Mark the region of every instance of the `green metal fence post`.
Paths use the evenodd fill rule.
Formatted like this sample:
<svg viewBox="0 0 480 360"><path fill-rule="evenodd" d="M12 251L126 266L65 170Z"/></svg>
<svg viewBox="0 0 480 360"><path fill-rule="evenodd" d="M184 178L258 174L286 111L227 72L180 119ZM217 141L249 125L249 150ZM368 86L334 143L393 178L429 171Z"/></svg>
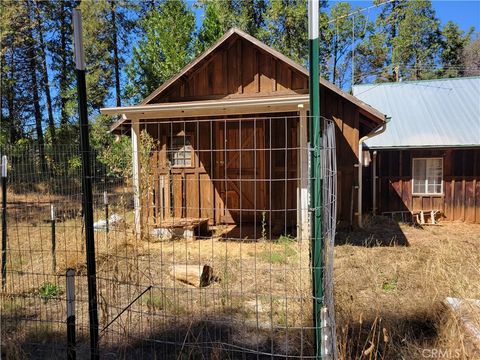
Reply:
<svg viewBox="0 0 480 360"><path fill-rule="evenodd" d="M323 298L322 247L321 224L322 226L321 200L320 147L321 142L320 111L319 66L319 0L308 0L309 49L309 88L310 110L310 141L313 152L311 160L311 192L310 201L313 212L311 219L311 252L312 274L313 308L313 315L315 331L315 352L317 360L322 358L321 339L322 339L321 320L322 298Z"/></svg>

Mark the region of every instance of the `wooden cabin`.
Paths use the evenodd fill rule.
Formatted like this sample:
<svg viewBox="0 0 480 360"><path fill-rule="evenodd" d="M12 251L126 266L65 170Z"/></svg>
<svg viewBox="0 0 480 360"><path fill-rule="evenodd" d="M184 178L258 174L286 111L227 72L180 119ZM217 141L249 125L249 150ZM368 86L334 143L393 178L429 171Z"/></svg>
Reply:
<svg viewBox="0 0 480 360"><path fill-rule="evenodd" d="M480 77L444 79L354 86L354 94L391 117L385 133L366 141L364 150L369 153L370 163L364 163L363 211L392 216L399 218L407 216L420 223L435 223L439 221L460 221L480 224Z"/></svg>
<svg viewBox="0 0 480 360"><path fill-rule="evenodd" d="M181 223L182 219L206 219L210 225L236 224L245 231L238 236L245 237L247 227L266 230L270 233L308 237L308 105L308 70L249 35L237 29L231 29L213 46L135 106L102 109L102 113L123 116L113 127L115 132L131 131L134 160L134 183L139 194L141 173L147 171L150 178L146 197L135 196L137 226L146 215L151 225L160 227L167 221ZM320 78L321 115L335 121L338 176L338 215L340 220L351 221L356 202L355 182L359 138L384 125L384 115L328 82ZM142 130L147 131L154 143L148 169L140 169L146 164L139 159Z"/></svg>

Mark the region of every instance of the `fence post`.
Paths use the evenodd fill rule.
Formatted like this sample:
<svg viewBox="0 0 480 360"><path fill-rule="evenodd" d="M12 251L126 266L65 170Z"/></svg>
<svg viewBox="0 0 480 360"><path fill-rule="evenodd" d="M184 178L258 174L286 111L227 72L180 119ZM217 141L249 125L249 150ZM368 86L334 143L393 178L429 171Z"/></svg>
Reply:
<svg viewBox="0 0 480 360"><path fill-rule="evenodd" d="M7 251L7 156L3 155L1 163L1 175L2 197L2 289L5 290L6 284L6 273Z"/></svg>
<svg viewBox="0 0 480 360"><path fill-rule="evenodd" d="M323 348L322 350L321 310L323 301L323 272L322 249L322 210L321 206L322 202L321 196L322 192L322 188L320 168L321 161L320 157L321 137L320 115L319 62L319 0L308 0L308 7L309 51L309 61L310 65L309 74L309 99L311 122L310 131L310 135L313 151L311 165L311 208L313 209L311 237L312 290L313 304L313 319L315 330L315 355L318 360L322 359Z"/></svg>
<svg viewBox="0 0 480 360"><path fill-rule="evenodd" d="M108 195L107 191L104 191L104 201L105 209L106 227L106 232L108 238L109 226L109 202Z"/></svg>
<svg viewBox="0 0 480 360"><path fill-rule="evenodd" d="M76 345L75 322L75 269L67 269L66 276L66 284L67 306L67 360L76 360Z"/></svg>
<svg viewBox="0 0 480 360"><path fill-rule="evenodd" d="M56 214L55 207L52 203L51 206L51 235L51 242L52 262L52 271L55 275L56 269Z"/></svg>
<svg viewBox="0 0 480 360"><path fill-rule="evenodd" d="M97 295L96 274L93 211L92 177L91 172L88 116L86 86L85 61L83 46L82 23L81 11L73 9L74 41L77 87L80 130L80 146L82 162L82 181L83 203L86 243L87 271L89 305L90 354L91 360L99 360L99 355L98 343L99 341L99 327L97 301Z"/></svg>

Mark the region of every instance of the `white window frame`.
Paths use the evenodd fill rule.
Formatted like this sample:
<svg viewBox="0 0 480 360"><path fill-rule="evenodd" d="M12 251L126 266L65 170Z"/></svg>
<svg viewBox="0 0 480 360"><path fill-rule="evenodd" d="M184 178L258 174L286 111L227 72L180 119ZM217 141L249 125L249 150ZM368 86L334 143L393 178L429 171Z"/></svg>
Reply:
<svg viewBox="0 0 480 360"><path fill-rule="evenodd" d="M189 134L178 134L173 136L168 140L168 144L167 148L168 152L168 157L170 164L171 168L191 168L195 167L194 150L192 140L193 140L193 136ZM185 140L183 148L187 146L191 148L190 151L191 155L190 158L190 164L174 164L173 157L176 152L185 151L184 148L176 149L172 146L172 142L173 138L183 137L186 141L188 138L188 146Z"/></svg>
<svg viewBox="0 0 480 360"><path fill-rule="evenodd" d="M444 179L443 181L444 170L443 157L413 157L412 160L412 195L431 196L444 196ZM428 161L440 160L441 164L441 181L440 188L441 186L440 192L428 192L428 178L429 177L425 176L425 192L418 193L414 191L415 187L415 162L421 160L426 160L425 169L427 173L428 165Z"/></svg>

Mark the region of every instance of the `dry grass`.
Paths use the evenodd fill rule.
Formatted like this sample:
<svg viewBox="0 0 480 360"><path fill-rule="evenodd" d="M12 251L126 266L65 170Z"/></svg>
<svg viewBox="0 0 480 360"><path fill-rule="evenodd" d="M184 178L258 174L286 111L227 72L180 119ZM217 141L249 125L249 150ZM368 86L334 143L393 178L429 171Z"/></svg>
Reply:
<svg viewBox="0 0 480 360"><path fill-rule="evenodd" d="M105 326L148 286L153 286L102 334L102 349L123 358L137 357L152 350L165 357L172 352L185 358L224 358L224 354L236 359L237 353L225 344L231 344L246 349L285 354L311 355L311 297L308 243L300 244L285 238L270 241L246 242L224 241L218 236L199 241L176 240L172 241L142 240L136 238L131 228L132 213L121 213L127 220L127 225L108 234L96 232L97 264L101 329ZM335 249L335 294L339 351L341 359L425 359L425 350L439 349L460 352L460 358L473 358L462 328L457 321L447 314L441 304L445 297L480 298L480 225L449 224L421 229L379 220L371 222L366 230L339 234L339 244ZM50 228L48 223L27 221L15 223L9 230L9 278L8 293L16 296L3 296L2 312L13 330L5 341L16 358L33 355L28 345L33 342L51 342L52 336L65 333L64 325L56 322L65 320L64 273L68 267L76 268L80 275L85 275L85 256L80 217L57 223L57 267L55 275L51 269ZM174 280L169 273L173 264L210 264L220 281L201 289ZM77 315L79 338L87 334L88 317L85 276L78 276L77 281ZM42 287L49 283L58 286L58 293L50 298L42 297ZM215 345L210 348L202 348L201 341L208 341ZM79 340L84 348L88 342ZM40 357L50 357L43 352Z"/></svg>
<svg viewBox="0 0 480 360"><path fill-rule="evenodd" d="M335 290L338 330L342 358L395 359L423 359L435 350L449 353L451 358L479 358L465 342L462 329L458 322L445 312L442 302L448 296L464 298L480 298L480 226L454 223L421 228L405 225L399 226L388 221L379 221L371 224L365 231L349 234L340 234L339 239L346 244L335 248ZM374 350L367 356L361 354L373 346Z"/></svg>

